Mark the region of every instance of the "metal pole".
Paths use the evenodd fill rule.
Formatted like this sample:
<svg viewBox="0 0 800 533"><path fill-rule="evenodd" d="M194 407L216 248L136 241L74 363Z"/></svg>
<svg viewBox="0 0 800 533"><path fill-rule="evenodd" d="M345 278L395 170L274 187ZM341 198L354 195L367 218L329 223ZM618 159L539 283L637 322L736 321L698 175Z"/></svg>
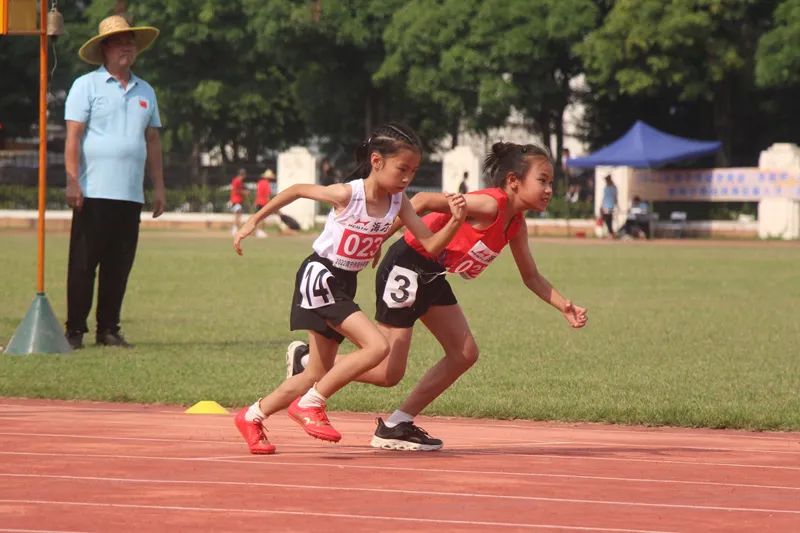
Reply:
<svg viewBox="0 0 800 533"><path fill-rule="evenodd" d="M39 96L39 158L38 181L38 245L37 268L37 293L44 294L44 258L46 190L47 155L47 88L48 84L47 73L48 58L47 11L46 0L42 0L40 18L40 66L39 73L40 77Z"/></svg>

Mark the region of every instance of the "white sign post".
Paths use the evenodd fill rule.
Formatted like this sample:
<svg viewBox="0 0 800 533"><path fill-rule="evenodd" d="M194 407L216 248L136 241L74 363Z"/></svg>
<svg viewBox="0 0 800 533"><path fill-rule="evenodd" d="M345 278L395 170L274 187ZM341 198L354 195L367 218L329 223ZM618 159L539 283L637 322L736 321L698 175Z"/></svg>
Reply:
<svg viewBox="0 0 800 533"><path fill-rule="evenodd" d="M288 150L279 154L277 160L277 183L278 191L284 190L292 185L302 183L318 183L316 159L309 150L303 147L293 147ZM281 209L281 212L297 220L303 230L308 230L313 228L318 203L307 199L300 199Z"/></svg>
<svg viewBox="0 0 800 533"><path fill-rule="evenodd" d="M468 192L480 189L480 160L470 147L464 145L460 145L452 150L445 153L442 159L442 191L457 193L465 172L467 175L467 184Z"/></svg>
<svg viewBox="0 0 800 533"><path fill-rule="evenodd" d="M785 240L800 239L800 200L796 197L774 197L763 197L758 204L758 229L759 237L763 239L772 238L780 238ZM768 149L761 152L759 159L759 170L778 171L789 175L782 187L789 189L793 187L800 189L800 147L790 143L775 143Z"/></svg>

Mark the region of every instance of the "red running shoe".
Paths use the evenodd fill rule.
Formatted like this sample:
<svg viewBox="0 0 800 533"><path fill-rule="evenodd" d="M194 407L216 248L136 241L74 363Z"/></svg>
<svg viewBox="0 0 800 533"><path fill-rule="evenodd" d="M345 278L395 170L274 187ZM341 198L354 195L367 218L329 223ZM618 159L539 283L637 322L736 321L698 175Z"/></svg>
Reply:
<svg viewBox="0 0 800 533"><path fill-rule="evenodd" d="M268 440L264 434L260 418L251 422L244 419L248 408L247 406L238 412L235 418L235 425L245 440L252 454L274 454L276 449Z"/></svg>
<svg viewBox="0 0 800 533"><path fill-rule="evenodd" d="M327 441L338 442L341 438L341 434L332 427L323 407L302 408L298 405L301 398L296 398L288 408L288 415L304 429L306 433L315 438Z"/></svg>

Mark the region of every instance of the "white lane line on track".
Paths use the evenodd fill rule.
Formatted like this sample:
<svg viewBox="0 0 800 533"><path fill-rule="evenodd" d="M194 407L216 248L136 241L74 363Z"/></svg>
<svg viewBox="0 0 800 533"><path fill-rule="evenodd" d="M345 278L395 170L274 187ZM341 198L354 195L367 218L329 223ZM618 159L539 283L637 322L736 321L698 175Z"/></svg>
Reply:
<svg viewBox="0 0 800 533"><path fill-rule="evenodd" d="M747 488L766 490L777 490L800 491L800 487L777 485L768 485L722 482L659 479L651 478L633 478L609 476L600 476L527 472L518 472L433 468L425 467L417 468L386 466L346 465L337 463L291 462L270 459L266 461L260 456L249 455L239 459L217 458L189 458L154 456L138 456L99 454L77 454L22 452L0 452L0 455L18 455L60 457L75 457L91 459L106 459L145 460L187 462L204 462L230 464L244 464L253 466L307 468L372 470L376 471L451 474L462 474L501 477L519 477L593 480L598 481L615 481L629 483L644 483Z"/></svg>
<svg viewBox="0 0 800 533"><path fill-rule="evenodd" d="M687 461L663 459L650 459L626 457L609 457L583 456L564 454L530 453L512 453L512 457L525 458L554 458L566 460L586 460L607 461L638 462L662 464L670 464L729 467L734 468L759 468L779 470L800 471L800 466L768 465L700 461ZM80 435L0 432L0 436L4 435L19 436L71 438L82 439L136 441L176 442L186 443L181 439L177 440L139 437L100 437ZM356 453L368 453L372 455L381 451L357 445L337 445L331 447L331 451L342 452L346 450ZM459 455L494 456L500 456L500 454L478 450L461 451ZM199 440L194 442L217 443L242 446L240 442L226 441L205 441ZM318 449L319 443L314 443L318 446L289 444L285 446L304 449L311 448ZM436 453L450 455L446 449ZM761 455L769 453L763 451Z"/></svg>
<svg viewBox="0 0 800 533"><path fill-rule="evenodd" d="M745 468L758 468L800 471L800 466L769 465L715 462L703 461L693 461L662 459L653 459L618 457L603 457L571 455L567 454L525 453L514 453L509 455L514 457L525 458L550 458L579 460L617 461L668 464L672 464ZM465 455L487 456L499 456L500 454L476 450L465 452ZM762 455L768 455L768 452L762 452Z"/></svg>
<svg viewBox="0 0 800 533"><path fill-rule="evenodd" d="M88 532L69 530L51 530L29 529L18 529L0 528L0 532L25 533L86 533Z"/></svg>
<svg viewBox="0 0 800 533"><path fill-rule="evenodd" d="M359 487L345 487L340 484L332 485L312 485L277 483L203 480L177 480L84 476L24 474L0 474L1 477L52 479L60 479L72 481L88 481L118 483L149 484L200 485L259 487L282 489L365 492L367 493L394 494L409 496L492 499L507 500L616 506L665 508L704 511L716 511L800 515L800 509L772 509L760 508L658 503L629 501L603 500L576 498L564 498L476 493L417 490Z"/></svg>
<svg viewBox="0 0 800 533"><path fill-rule="evenodd" d="M187 439L183 438L130 437L121 437L67 434L50 433L0 432L0 436L43 437L62 438L70 438L80 440L134 441L172 443L184 448L186 447ZM306 449L307 448L318 449L322 446L330 446L334 448L338 451L346 452L350 450L358 451L362 453L369 450L363 446L352 444L347 444L329 443L322 441L310 440L308 444L282 444L283 447ZM200 439L192 438L191 443L197 443L234 446L242 448L247 446L239 439L218 440Z"/></svg>
<svg viewBox="0 0 800 533"><path fill-rule="evenodd" d="M400 522L444 524L475 526L510 527L530 529L557 529L575 531L591 531L598 532L603 531L619 533L676 533L671 531L592 527L584 526L572 526L549 524L536 524L438 519L368 515L361 515L338 513L319 513L304 511L294 511L259 509L247 509L177 506L124 504L114 503L61 501L45 500L19 500L1 499L0 503L14 503L19 504L76 506L93 507L103 507L123 509L137 509L218 513L234 513L272 515L313 516L327 518L338 518L374 521L381 520Z"/></svg>
<svg viewBox="0 0 800 533"><path fill-rule="evenodd" d="M455 425L473 428L495 427L505 429L537 429L541 431L599 431L605 433L647 435L657 436L661 435L682 436L691 437L692 428L663 427L645 428L640 430L630 429L618 426L605 427L598 423L596 427L589 422L581 427L570 426L540 425L520 425L497 420L475 419L475 423L461 419L456 419L452 417L434 417L426 419L426 423L434 420L450 425ZM147 415L154 414L164 414L178 417L185 416L181 410L160 410L156 408L147 408L131 409L49 405L48 408L52 413L59 410L70 411L107 412L130 413ZM757 434L741 434L744 430L705 430L698 432L697 437L723 435L731 438L788 442L797 442L798 437L794 435L786 435L782 437ZM352 413L333 413L337 417L341 417L343 421L354 422L373 422L376 415ZM40 406L32 405L0 403L0 413L5 406L17 409L26 409L31 412L39 412ZM711 431L720 432L714 435Z"/></svg>
<svg viewBox="0 0 800 533"><path fill-rule="evenodd" d="M668 443L635 444L623 442L619 442L570 440L571 441L551 441L547 442L525 441L509 441L505 443L495 444L458 444L445 446L450 450L455 449L463 450L480 449L489 446L500 448L508 448L541 445L545 446L554 445L567 445L579 447L592 446L600 447L639 448L665 448L671 450L727 452L791 454L800 454L800 443L786 443L796 446L797 450L783 450L756 448L736 448L722 447L672 444Z"/></svg>

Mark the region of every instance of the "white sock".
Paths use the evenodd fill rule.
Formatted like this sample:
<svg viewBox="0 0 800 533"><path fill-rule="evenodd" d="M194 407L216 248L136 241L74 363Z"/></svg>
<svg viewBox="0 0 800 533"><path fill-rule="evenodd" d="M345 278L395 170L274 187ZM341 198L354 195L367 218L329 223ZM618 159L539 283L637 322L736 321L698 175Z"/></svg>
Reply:
<svg viewBox="0 0 800 533"><path fill-rule="evenodd" d="M302 408L321 407L325 407L326 402L327 398L323 397L316 389L314 385L299 401L298 406Z"/></svg>
<svg viewBox="0 0 800 533"><path fill-rule="evenodd" d="M396 410L388 417L384 423L385 426L389 428L395 427L397 425L404 422L413 422L414 418L413 416L400 410Z"/></svg>
<svg viewBox="0 0 800 533"><path fill-rule="evenodd" d="M253 422L257 420L262 420L267 418L267 415L264 414L260 408L260 399L249 407L245 414L245 419L249 422Z"/></svg>
<svg viewBox="0 0 800 533"><path fill-rule="evenodd" d="M301 366L305 369L307 367L309 359L309 355L307 354L303 356L302 355L300 362Z"/></svg>

